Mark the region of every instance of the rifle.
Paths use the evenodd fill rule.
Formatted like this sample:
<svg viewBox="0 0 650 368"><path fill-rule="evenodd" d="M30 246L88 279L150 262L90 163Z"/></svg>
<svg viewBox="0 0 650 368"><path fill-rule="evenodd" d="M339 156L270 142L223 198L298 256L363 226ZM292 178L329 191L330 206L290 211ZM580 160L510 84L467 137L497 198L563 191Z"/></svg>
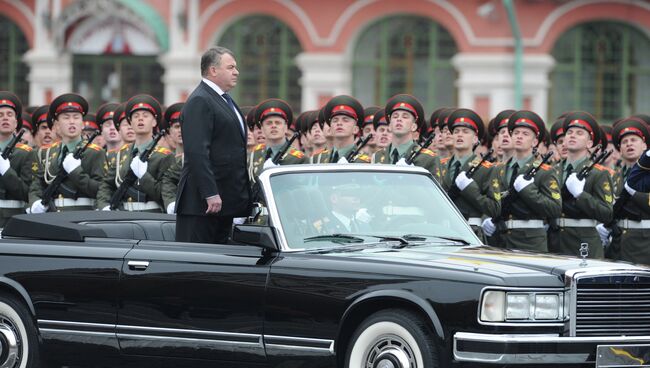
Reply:
<svg viewBox="0 0 650 368"><path fill-rule="evenodd" d="M284 155L289 149L294 141L297 139L300 134L299 132L295 132L285 143L277 153L273 156L272 160L273 164L278 165L281 159Z"/></svg>
<svg viewBox="0 0 650 368"><path fill-rule="evenodd" d="M110 210L114 210L118 209L119 205L123 198L126 194L128 190L138 179L134 172L130 168L126 176L120 185L110 198L109 205ZM162 129L154 135L152 141L144 151L140 153L139 158L142 162L148 162L149 158L156 146L158 142L163 136L166 133L166 129Z"/></svg>
<svg viewBox="0 0 650 368"><path fill-rule="evenodd" d="M511 212L512 205L517 197L518 193L513 186L509 186L505 193L501 196L501 212L499 216L492 219L493 223L496 225L500 232L506 231L505 220L510 214ZM522 176L527 180L533 179L542 166L548 163L552 157L554 153L552 150L543 155L540 164L532 167Z"/></svg>
<svg viewBox="0 0 650 368"><path fill-rule="evenodd" d="M62 182L67 178L68 174L63 167L63 162L66 157L62 157L59 165L59 169L57 174L55 178L50 182L43 192L41 200L42 205L49 206L49 211L54 211L55 208L52 202ZM77 148L73 154L73 158L80 159L85 150L86 150L93 141L101 132L96 130L89 138L87 142L82 146Z"/></svg>
<svg viewBox="0 0 650 368"><path fill-rule="evenodd" d="M561 191L563 211L567 217L572 218L579 218L584 214L579 210L575 204L575 199L564 184ZM611 155L612 151L608 151L603 149L595 158L592 162L591 165L583 167L576 175L578 180L586 179L595 166L603 162Z"/></svg>
<svg viewBox="0 0 650 368"><path fill-rule="evenodd" d="M427 139L421 144L419 149L415 151L411 152L411 154L406 158L405 162L409 165L413 163L416 158L420 155L422 151L428 147L432 143L435 138L435 133L431 133Z"/></svg>
<svg viewBox="0 0 650 368"><path fill-rule="evenodd" d="M346 161L351 162L368 143L372 138L373 137L372 133L370 133L361 140L351 152L350 151L346 157Z"/></svg>
<svg viewBox="0 0 650 368"><path fill-rule="evenodd" d="M472 178L475 173L481 165L490 160L495 150L491 149L486 152L486 153L482 155L482 160L476 165L470 167L466 174L467 178ZM458 197L460 193L460 189L456 185L454 181L448 193L449 197L453 200Z"/></svg>
<svg viewBox="0 0 650 368"><path fill-rule="evenodd" d="M12 138L0 156L4 159L9 159L16 145L20 140L25 132L25 129L21 129L18 133L18 134L13 135Z"/></svg>

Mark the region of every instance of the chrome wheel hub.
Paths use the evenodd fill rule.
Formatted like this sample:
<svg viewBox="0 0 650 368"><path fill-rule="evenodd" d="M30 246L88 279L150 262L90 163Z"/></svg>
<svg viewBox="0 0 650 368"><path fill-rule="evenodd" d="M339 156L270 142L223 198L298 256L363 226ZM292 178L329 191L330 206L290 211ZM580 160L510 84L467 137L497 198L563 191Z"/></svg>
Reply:
<svg viewBox="0 0 650 368"><path fill-rule="evenodd" d="M19 340L12 327L5 322L0 323L0 368L8 368L16 366L20 359L19 348Z"/></svg>
<svg viewBox="0 0 650 368"><path fill-rule="evenodd" d="M370 347L366 356L365 368L416 368L416 362L411 347L402 339L394 335L390 335L386 336L382 336Z"/></svg>

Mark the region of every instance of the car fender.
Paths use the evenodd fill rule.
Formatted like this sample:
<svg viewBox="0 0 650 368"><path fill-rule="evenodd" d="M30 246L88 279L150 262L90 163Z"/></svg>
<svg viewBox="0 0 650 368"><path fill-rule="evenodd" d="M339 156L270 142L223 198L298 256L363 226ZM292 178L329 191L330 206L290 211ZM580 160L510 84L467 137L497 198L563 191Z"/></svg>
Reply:
<svg viewBox="0 0 650 368"><path fill-rule="evenodd" d="M28 293L23 286L14 280L4 276L0 276L0 291L6 291L13 294L17 294L22 300L29 309L30 313L35 317L35 310L31 299Z"/></svg>

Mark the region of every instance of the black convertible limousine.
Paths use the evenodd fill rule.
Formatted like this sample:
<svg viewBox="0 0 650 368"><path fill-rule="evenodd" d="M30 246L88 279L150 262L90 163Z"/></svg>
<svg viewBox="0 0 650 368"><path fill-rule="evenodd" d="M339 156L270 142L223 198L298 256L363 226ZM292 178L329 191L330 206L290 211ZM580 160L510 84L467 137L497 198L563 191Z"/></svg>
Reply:
<svg viewBox="0 0 650 368"><path fill-rule="evenodd" d="M235 225L231 244L178 243L174 241L174 216L123 212L81 212L14 216L3 230L0 242L0 367L74 366L275 367L414 368L452 367L557 366L641 367L650 363L650 270L636 265L496 249L482 245L437 183L425 170L413 167L358 165L285 166L265 170L260 178L263 199L243 225Z"/></svg>

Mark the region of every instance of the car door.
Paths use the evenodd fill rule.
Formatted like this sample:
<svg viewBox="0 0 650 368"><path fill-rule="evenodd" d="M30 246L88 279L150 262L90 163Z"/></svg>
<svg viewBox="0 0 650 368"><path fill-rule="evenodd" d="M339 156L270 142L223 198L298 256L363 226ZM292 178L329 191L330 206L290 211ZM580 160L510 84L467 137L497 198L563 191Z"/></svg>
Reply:
<svg viewBox="0 0 650 368"><path fill-rule="evenodd" d="M261 247L151 241L141 241L126 255L120 283L120 302L118 313L117 335L123 354L246 362L263 362L265 358L262 336L265 286L271 259L264 256Z"/></svg>

